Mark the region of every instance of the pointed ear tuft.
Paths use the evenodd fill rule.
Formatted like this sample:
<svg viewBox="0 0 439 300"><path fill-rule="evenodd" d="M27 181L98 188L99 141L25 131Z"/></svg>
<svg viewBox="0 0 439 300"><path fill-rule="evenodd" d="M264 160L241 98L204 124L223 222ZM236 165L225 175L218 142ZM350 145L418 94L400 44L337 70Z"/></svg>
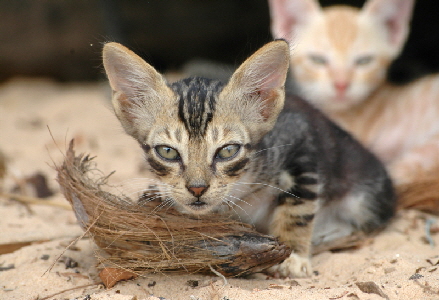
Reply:
<svg viewBox="0 0 439 300"><path fill-rule="evenodd" d="M283 107L285 96L284 87L289 64L289 56L290 52L288 43L283 40L278 40L267 44L260 49L249 58L235 71L226 87L220 95L224 98L225 105L239 114L244 123L253 124L254 130L264 134L272 129L279 113Z"/></svg>
<svg viewBox="0 0 439 300"><path fill-rule="evenodd" d="M147 126L152 124L154 115L164 104L161 100L170 95L170 90L167 86L163 77L151 66L129 49L117 43L112 42L104 45L103 52L103 64L113 92L113 106L116 114L128 134L135 136L139 129L139 119L142 119L142 124Z"/></svg>
<svg viewBox="0 0 439 300"><path fill-rule="evenodd" d="M271 20L271 27L272 35L276 38L283 38L290 42L294 41L296 39L298 31L298 27L302 26L308 22L313 16L321 13L321 9L319 3L314 0L268 0L269 4Z"/></svg>
<svg viewBox="0 0 439 300"><path fill-rule="evenodd" d="M390 44L396 48L401 48L405 42L409 32L409 27L415 0L368 0L363 7L362 14L366 16L372 17L375 21L380 23L387 31Z"/></svg>
<svg viewBox="0 0 439 300"><path fill-rule="evenodd" d="M103 52L103 64L111 86L114 91L123 93L127 96L135 96L139 90L143 91L145 88L152 89L158 85L166 84L163 78L153 67L146 63L143 59L127 48L117 43L112 42L104 45Z"/></svg>
<svg viewBox="0 0 439 300"><path fill-rule="evenodd" d="M247 93L251 93L274 90L283 87L285 83L288 68L289 64L290 52L288 43L284 40L280 39L265 45L246 60L234 73L230 81L235 82Z"/></svg>

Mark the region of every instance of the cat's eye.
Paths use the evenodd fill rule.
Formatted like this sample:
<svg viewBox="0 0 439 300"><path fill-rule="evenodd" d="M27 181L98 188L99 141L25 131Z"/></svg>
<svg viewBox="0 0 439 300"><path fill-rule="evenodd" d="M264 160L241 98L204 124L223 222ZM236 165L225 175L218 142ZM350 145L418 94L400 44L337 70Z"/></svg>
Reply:
<svg viewBox="0 0 439 300"><path fill-rule="evenodd" d="M180 160L180 156L177 150L168 146L162 145L158 146L156 146L155 149L158 155L165 160L178 161Z"/></svg>
<svg viewBox="0 0 439 300"><path fill-rule="evenodd" d="M369 64L373 61L373 56L371 55L367 55L359 57L355 60L355 64L359 66L363 66Z"/></svg>
<svg viewBox="0 0 439 300"><path fill-rule="evenodd" d="M323 65L327 64L327 60L324 56L320 55L311 54L310 56L309 54L309 59L315 64L319 65Z"/></svg>
<svg viewBox="0 0 439 300"><path fill-rule="evenodd" d="M215 158L222 160L229 159L233 157L237 154L241 147L240 145L236 144L230 144L223 147L218 150L216 155Z"/></svg>

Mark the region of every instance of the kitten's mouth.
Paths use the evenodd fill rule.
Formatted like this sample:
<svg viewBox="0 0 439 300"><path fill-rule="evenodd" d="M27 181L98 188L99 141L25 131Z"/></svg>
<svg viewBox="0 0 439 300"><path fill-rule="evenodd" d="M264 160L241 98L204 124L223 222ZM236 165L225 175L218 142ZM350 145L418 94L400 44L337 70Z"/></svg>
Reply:
<svg viewBox="0 0 439 300"><path fill-rule="evenodd" d="M199 200L195 201L188 205L192 208L190 209L197 210L203 210L207 208L207 203Z"/></svg>
<svg viewBox="0 0 439 300"><path fill-rule="evenodd" d="M338 103L342 103L349 102L350 98L345 94L337 94L337 95L333 97L333 102Z"/></svg>

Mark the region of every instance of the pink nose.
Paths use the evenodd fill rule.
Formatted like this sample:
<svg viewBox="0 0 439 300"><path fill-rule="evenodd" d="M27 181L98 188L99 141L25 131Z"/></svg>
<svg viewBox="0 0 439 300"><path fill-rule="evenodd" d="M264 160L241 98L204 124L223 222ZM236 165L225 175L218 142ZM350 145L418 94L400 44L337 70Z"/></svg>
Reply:
<svg viewBox="0 0 439 300"><path fill-rule="evenodd" d="M188 189L195 197L199 197L204 194L208 187L209 186L189 186Z"/></svg>
<svg viewBox="0 0 439 300"><path fill-rule="evenodd" d="M347 91L346 90L349 86L349 82L345 81L338 81L334 83L335 88L339 94L343 94Z"/></svg>

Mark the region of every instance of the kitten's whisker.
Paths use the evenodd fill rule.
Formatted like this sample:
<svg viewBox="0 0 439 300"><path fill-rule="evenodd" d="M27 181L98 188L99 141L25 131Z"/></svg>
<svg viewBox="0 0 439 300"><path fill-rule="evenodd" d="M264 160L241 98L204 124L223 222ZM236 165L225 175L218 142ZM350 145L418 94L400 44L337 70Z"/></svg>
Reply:
<svg viewBox="0 0 439 300"><path fill-rule="evenodd" d="M160 192L157 193L157 192L150 194L145 194L144 191L137 191L139 192L135 192L125 195L131 198L137 198L137 200L140 200L145 201L151 198L159 198L163 196L167 196L172 194L171 193L170 191Z"/></svg>
<svg viewBox="0 0 439 300"><path fill-rule="evenodd" d="M232 205L233 203L234 205L239 207L239 205L237 205L232 201L225 199L225 197L223 197L222 202L226 204L230 209L232 209L235 214L238 218L240 222L244 222L243 221L240 214L236 211ZM243 211L246 213L244 209ZM240 208L242 209L241 206Z"/></svg>
<svg viewBox="0 0 439 300"><path fill-rule="evenodd" d="M282 147L294 145L291 143L289 144L285 144L271 147L262 149L259 150L252 154L254 155L259 154L261 152L266 151L268 150Z"/></svg>
<svg viewBox="0 0 439 300"><path fill-rule="evenodd" d="M136 183L132 184L121 186L121 189L126 190L139 190L143 189L154 190L166 190L170 188L171 187L167 186L147 185L140 183Z"/></svg>
<svg viewBox="0 0 439 300"><path fill-rule="evenodd" d="M142 202L140 203L142 204L146 203L151 202L157 199L161 199L163 197L159 196L155 196L157 197L146 198L144 199L140 198L138 202Z"/></svg>
<svg viewBox="0 0 439 300"><path fill-rule="evenodd" d="M151 199L166 198L170 196L170 194L163 194L161 195L151 195L145 196L141 196L137 199L144 201L149 201Z"/></svg>
<svg viewBox="0 0 439 300"><path fill-rule="evenodd" d="M242 199L231 195L228 195L226 196L240 201L250 206L251 206L253 205L248 202Z"/></svg>
<svg viewBox="0 0 439 300"><path fill-rule="evenodd" d="M120 186L123 188L125 188L133 186L148 186L152 188L157 187L170 187L170 185L156 180L147 180L139 178L135 178L133 179L125 180L119 183L118 186Z"/></svg>
<svg viewBox="0 0 439 300"><path fill-rule="evenodd" d="M170 199L169 199L165 201L162 206L161 209L168 210L173 206L174 202Z"/></svg>
<svg viewBox="0 0 439 300"><path fill-rule="evenodd" d="M128 191L124 193L127 195L133 195L137 194L142 195L149 195L147 194L154 195L159 195L168 194L172 192L170 191L160 191L152 189L140 189L133 191Z"/></svg>
<svg viewBox="0 0 439 300"><path fill-rule="evenodd" d="M167 185L160 185L162 186L156 185L150 185L139 182L135 182L135 183L126 184L120 187L123 189L143 188L147 188L152 190L154 189L158 190L159 189L164 189L173 188Z"/></svg>
<svg viewBox="0 0 439 300"><path fill-rule="evenodd" d="M154 182L158 185L168 185L168 184L163 182L158 179L145 177L134 177L136 178L131 178L120 181L121 183L125 183L133 181L141 181L150 182Z"/></svg>
<svg viewBox="0 0 439 300"><path fill-rule="evenodd" d="M243 222L240 215L231 205L233 205L237 207L244 212L245 216L246 215L252 224L253 220L253 218L248 214L246 210L232 200L226 199L224 199L226 204L237 214L240 221ZM228 194L226 197L230 197ZM235 196L234 198L236 198Z"/></svg>
<svg viewBox="0 0 439 300"><path fill-rule="evenodd" d="M163 203L161 203L152 210L151 213L154 213L160 210L165 208L165 207L169 205L170 206L172 206L173 202L172 198L168 198L170 197L166 198L161 202Z"/></svg>
<svg viewBox="0 0 439 300"><path fill-rule="evenodd" d="M269 184L261 183L249 183L241 182L237 182L234 184L251 185L261 185L273 188L274 189L279 190L287 194L297 198L301 198L300 197L287 191L275 186Z"/></svg>
<svg viewBox="0 0 439 300"><path fill-rule="evenodd" d="M173 193L171 191L167 190L163 190L147 189L141 189L134 192L135 193L140 193L144 195L146 195L151 192L151 195L160 195Z"/></svg>

